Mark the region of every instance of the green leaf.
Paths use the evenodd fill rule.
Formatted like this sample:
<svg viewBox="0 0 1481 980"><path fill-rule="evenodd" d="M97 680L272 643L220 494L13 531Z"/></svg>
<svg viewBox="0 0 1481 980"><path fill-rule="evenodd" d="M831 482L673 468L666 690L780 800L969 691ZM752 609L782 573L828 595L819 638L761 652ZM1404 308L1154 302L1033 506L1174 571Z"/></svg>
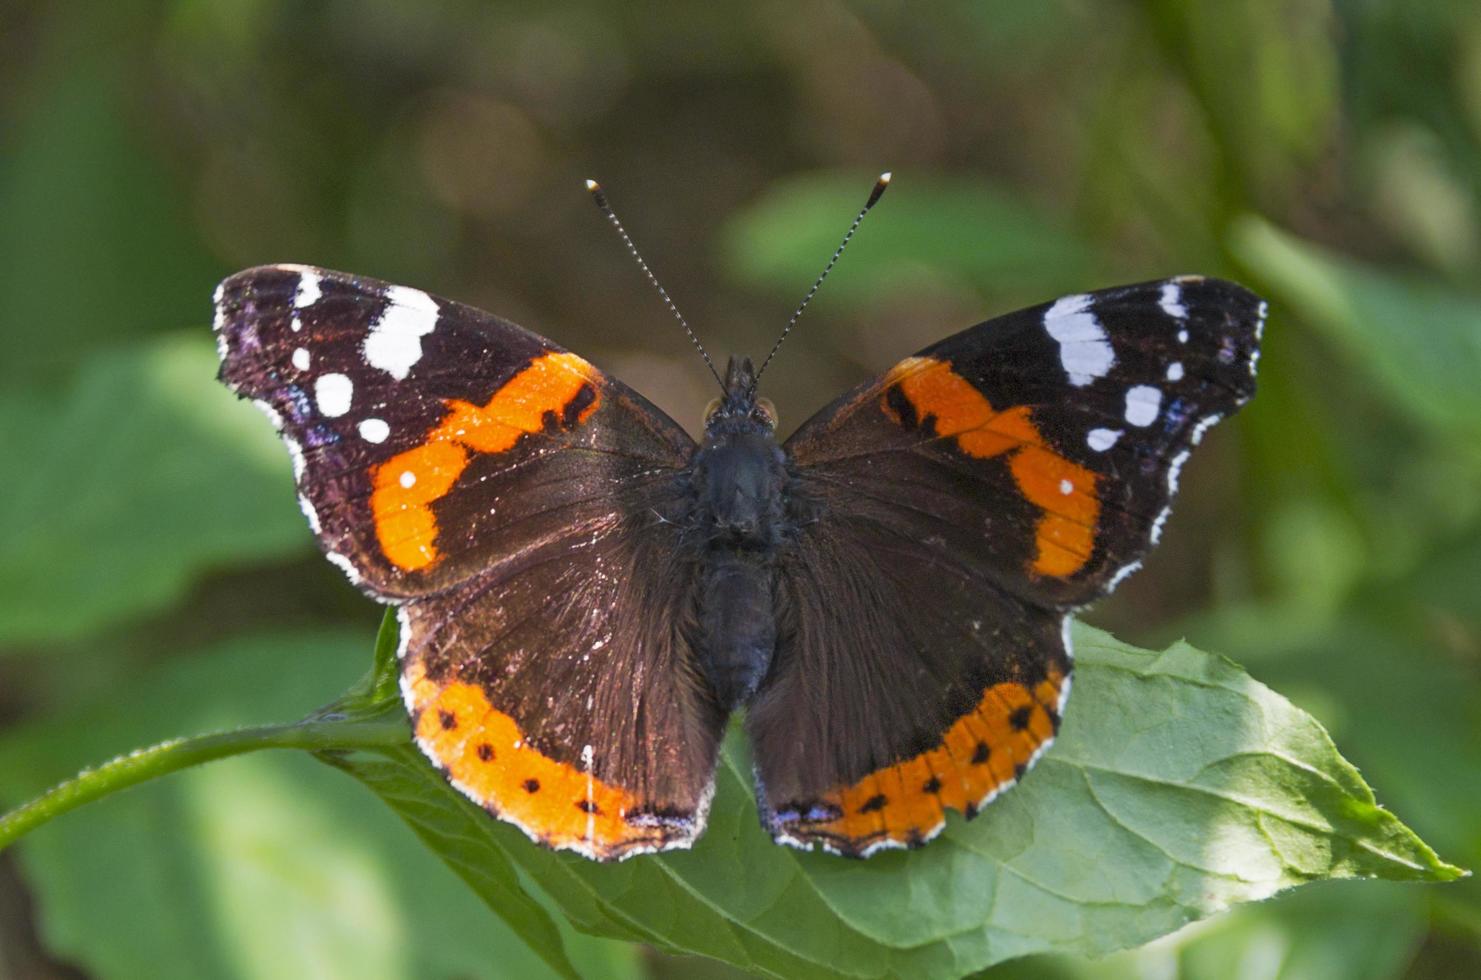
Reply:
<svg viewBox="0 0 1481 980"><path fill-rule="evenodd" d="M1322 331L1377 383L1379 393L1422 423L1450 431L1472 441L1481 440L1481 353L1481 297L1469 296L1437 284L1402 279L1350 259L1339 257L1253 217L1237 223L1231 239L1235 254L1267 284L1273 298Z"/></svg>
<svg viewBox="0 0 1481 980"><path fill-rule="evenodd" d="M1186 929L1166 940L1097 960L1045 956L1022 959L989 972L989 980L1142 980L1149 977L1187 977L1202 980L1238 980L1256 975L1264 980L1384 980L1401 977L1424 938L1427 927L1424 893L1395 883L1324 882L1282 895L1269 901L1241 906L1218 918Z"/></svg>
<svg viewBox="0 0 1481 980"><path fill-rule="evenodd" d="M91 358L62 397L37 390L14 392L0 402L0 425L6 458L19 463L7 467L6 506L0 514L0 645L78 638L121 618L158 610L178 598L197 575L216 566L274 559L307 549L312 540L294 504L289 465L275 436L252 405L240 402L216 382L217 358L208 338L168 337L132 351Z"/></svg>
<svg viewBox="0 0 1481 980"><path fill-rule="evenodd" d="M314 764L305 753L275 752L235 758L137 788L71 814L33 833L17 849L20 868L34 895L41 938L48 951L96 976L281 978L287 972L327 977L480 977L633 976L635 961L631 948L578 935L543 912L543 930L515 931L489 912L490 893L474 894L360 787ZM40 789L47 781L127 745L188 731L274 717L296 717L324 700L363 663L363 635L337 632L247 638L140 675L103 705L0 736L0 798L13 802Z"/></svg>
<svg viewBox="0 0 1481 980"><path fill-rule="evenodd" d="M937 179L909 176L909 192L896 191L876 208L849 247L848 257L828 285L829 302L868 304L900 288L918 288L923 279L945 277L987 292L1000 291L1006 283L1030 298L1050 293L1067 283L1083 280L1090 252L1082 241L1026 202L981 180ZM789 293L804 288L836 247L849 219L858 211L875 175L818 174L776 183L759 200L733 218L725 234L726 267L745 280Z"/></svg>
<svg viewBox="0 0 1481 980"><path fill-rule="evenodd" d="M0 262L10 287L0 291L0 324L5 324L6 356L0 360L0 376L8 384L34 381L39 373L54 379L73 365L78 354L164 328L171 329L201 320L207 314L209 290L221 273L200 235L195 190L182 181L178 151L152 137L137 115L139 50L154 43L146 20L124 5L87 11L68 10L38 18L27 28L26 55L6 92L7 149L0 158Z"/></svg>
<svg viewBox="0 0 1481 980"><path fill-rule="evenodd" d="M1060 740L1029 778L972 823L954 821L942 838L923 849L854 862L774 847L758 827L742 752L732 738L721 767L709 829L694 850L604 866L533 847L517 829L485 817L435 775L410 746L369 763L355 755L339 763L378 790L458 872L512 862L580 928L605 936L644 940L668 951L709 956L764 974L955 976L1024 954L1048 951L1095 955L1135 946L1220 910L1315 879L1360 876L1441 882L1460 876L1376 801L1315 720L1223 659L1180 644L1160 653L1135 649L1083 625L1077 627L1075 688Z"/></svg>
<svg viewBox="0 0 1481 980"><path fill-rule="evenodd" d="M1179 71L1203 109L1206 124L1216 136L1228 166L1241 178L1241 190L1247 198L1261 184L1285 184L1327 144L1338 110L1338 52L1332 41L1334 16L1327 0L1148 0L1142 5L1164 55Z"/></svg>
<svg viewBox="0 0 1481 980"><path fill-rule="evenodd" d="M973 823L954 821L940 840L923 849L854 862L774 847L758 827L743 752L733 736L724 755L709 829L695 850L604 866L533 847L516 828L489 818L444 782L401 733L391 630L383 627L372 673L349 695L296 726L274 729L259 744L307 747L375 790L464 881L554 968L569 973L538 899L556 903L576 927L601 936L647 942L667 951L712 957L766 975L951 977L1039 951L1091 956L1133 947L1227 907L1317 879L1366 876L1408 881L1447 881L1461 876L1384 808L1314 720L1225 660L1180 643L1160 653L1135 649L1091 628L1078 626L1076 688L1059 742L1025 782ZM99 784L102 776L83 774L73 788Z"/></svg>
<svg viewBox="0 0 1481 980"><path fill-rule="evenodd" d="M1481 741L1481 679L1463 651L1474 650L1481 628L1481 608L1476 604L1474 583L1481 580L1481 535L1473 533L1428 556L1407 579L1367 588L1340 617L1303 629L1269 608L1229 609L1198 622L1198 634L1213 637L1319 716L1365 774L1383 786L1389 801L1411 816L1416 830L1449 854L1474 867L1481 857ZM1443 902L1467 904L1472 921L1481 925L1481 881L1473 878L1443 892Z"/></svg>

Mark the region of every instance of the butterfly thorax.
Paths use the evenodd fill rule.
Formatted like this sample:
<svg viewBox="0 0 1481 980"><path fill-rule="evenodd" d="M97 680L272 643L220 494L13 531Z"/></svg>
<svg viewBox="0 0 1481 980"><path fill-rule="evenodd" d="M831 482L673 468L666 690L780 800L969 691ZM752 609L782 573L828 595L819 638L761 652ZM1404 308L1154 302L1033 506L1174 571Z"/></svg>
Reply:
<svg viewBox="0 0 1481 980"><path fill-rule="evenodd" d="M723 705L733 709L746 701L761 682L771 661L776 639L772 598L775 557L784 529L785 456L774 438L772 414L754 398L754 379L749 359L731 358L725 395L708 415L704 444L695 457L693 470L694 518L703 542L699 618L702 633L700 660Z"/></svg>

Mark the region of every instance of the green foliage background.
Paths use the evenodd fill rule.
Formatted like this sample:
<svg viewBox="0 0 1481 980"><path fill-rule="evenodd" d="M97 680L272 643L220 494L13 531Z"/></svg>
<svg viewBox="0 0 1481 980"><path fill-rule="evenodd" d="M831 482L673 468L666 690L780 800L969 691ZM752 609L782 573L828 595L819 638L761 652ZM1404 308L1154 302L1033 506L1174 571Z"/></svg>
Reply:
<svg viewBox="0 0 1481 980"><path fill-rule="evenodd" d="M1193 459L1163 545L1140 574L1086 618L1125 639L1159 647L1180 636L1230 656L1318 717L1387 803L1452 862L1481 865L1481 147L1481 9L1444 0L1259 0L698 5L283 2L66 4L11 0L0 12L0 771L5 805L86 763L150 738L305 714L362 673L380 613L318 558L292 498L287 459L261 417L215 385L208 298L220 276L260 261L306 261L414 284L497 311L580 351L692 424L710 395L705 372L581 191L581 178L600 178L657 272L715 352L767 346L880 169L897 180L767 379L786 428L902 354L989 315L1067 292L1189 271L1233 276L1272 300L1259 397ZM276 976L288 962L312 975L540 975L546 964L380 804L339 773L287 755L240 758L145 787L60 821L0 858L0 975ZM1481 974L1481 887L1472 879L1442 888L1344 882L1308 887L1100 962L1038 956L995 968L1001 976L1442 977ZM577 934L555 916L573 964L588 975L688 974L697 968Z"/></svg>

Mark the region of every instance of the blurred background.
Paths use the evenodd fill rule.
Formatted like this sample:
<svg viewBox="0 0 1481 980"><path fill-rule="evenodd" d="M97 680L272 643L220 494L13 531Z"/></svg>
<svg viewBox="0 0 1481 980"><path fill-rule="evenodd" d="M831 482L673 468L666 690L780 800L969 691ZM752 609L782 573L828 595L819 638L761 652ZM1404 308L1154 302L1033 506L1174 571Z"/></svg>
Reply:
<svg viewBox="0 0 1481 980"><path fill-rule="evenodd" d="M1380 796L1451 862L1481 867L1481 5L1444 0L1189 0L907 3L816 0L729 5L122 0L107 5L5 0L0 12L0 800L9 806L81 766L150 740L222 726L293 718L329 700L364 672L380 612L317 555L293 499L288 459L263 418L219 388L209 327L211 289L232 270L269 261L307 262L415 285L495 311L584 354L696 430L713 383L581 187L597 177L662 281L715 355L764 352L883 169L896 180L766 379L786 432L839 393L928 342L996 314L1066 293L1191 271L1233 277L1271 299L1259 397L1191 462L1165 541L1141 573L1086 618L1130 641L1155 646L1180 637L1227 655L1319 717ZM207 767L73 813L0 858L0 976L540 976L545 969L396 819L343 776L306 759L256 756ZM1351 882L1312 886L1100 962L1039 957L998 968L1001 977L1431 977L1481 976L1481 887L1475 879L1441 888ZM691 975L699 966L571 934L572 955L594 976Z"/></svg>

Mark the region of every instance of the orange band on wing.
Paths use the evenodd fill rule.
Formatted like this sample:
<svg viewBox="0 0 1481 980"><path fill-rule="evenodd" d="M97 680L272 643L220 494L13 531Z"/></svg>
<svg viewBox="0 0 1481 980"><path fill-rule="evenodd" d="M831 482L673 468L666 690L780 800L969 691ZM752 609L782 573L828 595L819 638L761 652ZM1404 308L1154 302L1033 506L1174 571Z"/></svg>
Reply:
<svg viewBox="0 0 1481 980"><path fill-rule="evenodd" d="M944 809L956 809L971 818L988 799L1020 778L1038 750L1054 737L1063 675L1056 670L1032 689L1012 681L988 687L974 710L955 722L934 749L869 774L852 784L833 790L802 809L827 816L812 820L807 813L777 814L780 832L798 841L821 841L846 854L862 854L881 844L917 845L932 837L944 824Z"/></svg>
<svg viewBox="0 0 1481 980"><path fill-rule="evenodd" d="M1095 529L1100 511L1096 474L1048 448L1025 406L998 411L974 385L953 371L949 362L914 356L897 364L885 377L881 410L898 424L907 424L900 408L891 403L889 392L897 389L914 412L916 425L929 419L936 436L955 438L959 450L976 459L1009 454L1009 470L1020 493L1044 513L1036 528L1036 556L1030 568L1039 574L1065 578L1084 567L1093 553Z"/></svg>
<svg viewBox="0 0 1481 980"><path fill-rule="evenodd" d="M662 826L649 821L640 826L626 819L643 805L636 795L591 776L589 760L580 768L558 762L531 747L514 719L492 707L480 686L461 682L441 684L426 678L421 663L409 664L406 679L415 720L415 733L421 749L440 766L462 792L500 818L513 823L549 847L575 849L602 860L620 857L630 850L660 848L693 835L676 826Z"/></svg>
<svg viewBox="0 0 1481 980"><path fill-rule="evenodd" d="M440 557L435 544L439 528L431 505L449 492L471 460L470 452L495 453L511 450L523 435L581 424L598 408L600 399L592 380L594 371L588 363L571 353L549 353L536 359L497 390L485 406L455 399L446 403L450 413L426 435L423 444L394 456L373 471L371 509L381 551L390 562L408 572L432 565Z"/></svg>

